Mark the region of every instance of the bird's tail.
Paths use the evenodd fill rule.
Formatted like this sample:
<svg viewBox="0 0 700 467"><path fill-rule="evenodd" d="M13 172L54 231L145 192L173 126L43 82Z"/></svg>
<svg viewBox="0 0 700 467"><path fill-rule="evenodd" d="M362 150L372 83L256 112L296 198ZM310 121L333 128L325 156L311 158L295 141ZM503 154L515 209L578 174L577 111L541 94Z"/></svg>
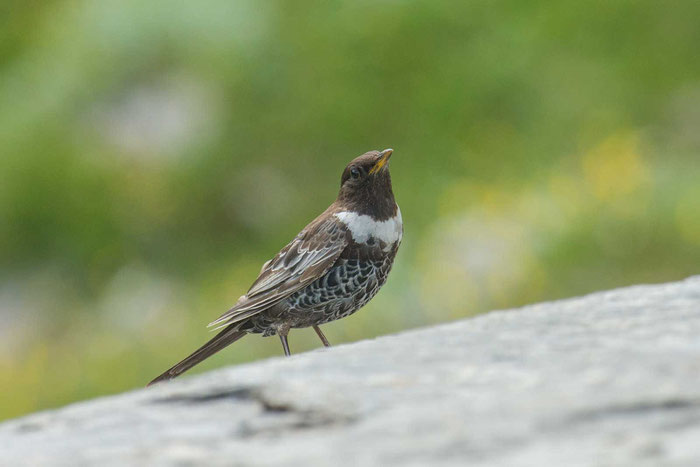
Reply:
<svg viewBox="0 0 700 467"><path fill-rule="evenodd" d="M238 323L225 328L209 341L189 356L169 369L165 372L150 382L147 386L165 380L173 379L232 343L238 340L244 336L247 332L237 329Z"/></svg>

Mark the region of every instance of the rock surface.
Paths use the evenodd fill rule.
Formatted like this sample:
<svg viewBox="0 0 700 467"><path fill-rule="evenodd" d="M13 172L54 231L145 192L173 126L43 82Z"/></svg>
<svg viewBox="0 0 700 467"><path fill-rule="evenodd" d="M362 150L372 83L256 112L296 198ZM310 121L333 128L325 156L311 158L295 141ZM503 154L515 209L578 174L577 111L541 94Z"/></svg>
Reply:
<svg viewBox="0 0 700 467"><path fill-rule="evenodd" d="M677 283L634 287L514 310L494 312L471 319L337 347L212 372L116 396L99 399L0 423L0 465L311 465L634 466L700 466L700 276Z"/></svg>

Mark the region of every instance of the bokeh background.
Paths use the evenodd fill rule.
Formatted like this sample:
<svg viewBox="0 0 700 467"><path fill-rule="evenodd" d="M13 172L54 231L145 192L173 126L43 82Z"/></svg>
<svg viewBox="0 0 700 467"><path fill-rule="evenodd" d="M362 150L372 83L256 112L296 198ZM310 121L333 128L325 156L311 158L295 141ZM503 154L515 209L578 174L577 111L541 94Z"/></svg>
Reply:
<svg viewBox="0 0 700 467"><path fill-rule="evenodd" d="M225 311L248 288L262 264L335 198L343 165L366 150L393 147L392 176L405 221L404 243L388 285L370 305L352 317L324 327L331 342L339 343L461 318L488 311L636 283L676 280L700 272L700 2L614 1L361 1L345 2L105 0L3 0L0 11L0 419L85 398L139 387L209 338L205 325ZM195 371L282 354L278 339L251 336L201 365ZM319 347L312 330L291 333L293 352Z"/></svg>

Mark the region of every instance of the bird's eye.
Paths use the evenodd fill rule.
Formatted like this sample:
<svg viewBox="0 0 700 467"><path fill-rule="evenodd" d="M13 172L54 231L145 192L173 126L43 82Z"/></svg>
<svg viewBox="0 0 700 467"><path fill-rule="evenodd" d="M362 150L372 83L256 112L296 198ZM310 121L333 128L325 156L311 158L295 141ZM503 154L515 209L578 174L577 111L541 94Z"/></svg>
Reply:
<svg viewBox="0 0 700 467"><path fill-rule="evenodd" d="M360 170L356 167L353 167L350 172L353 179L357 179L359 178L361 174Z"/></svg>

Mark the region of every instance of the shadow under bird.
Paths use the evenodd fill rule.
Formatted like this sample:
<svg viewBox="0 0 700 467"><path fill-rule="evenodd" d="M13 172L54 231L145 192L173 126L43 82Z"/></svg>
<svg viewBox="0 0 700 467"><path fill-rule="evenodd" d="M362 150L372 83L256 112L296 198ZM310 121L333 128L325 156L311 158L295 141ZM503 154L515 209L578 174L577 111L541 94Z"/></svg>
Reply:
<svg viewBox="0 0 700 467"><path fill-rule="evenodd" d="M195 352L153 380L150 384L174 378L250 332L270 336L278 334L286 356L290 355L287 337L291 328L313 327L324 345L330 345L318 326L350 315L370 301L386 281L402 239L403 227L401 213L393 194L388 164L393 149L370 151L358 157L348 164L343 172L338 197L323 213L310 223L272 259L264 264L259 275L246 294L242 296L232 308L208 326L222 330Z"/></svg>

